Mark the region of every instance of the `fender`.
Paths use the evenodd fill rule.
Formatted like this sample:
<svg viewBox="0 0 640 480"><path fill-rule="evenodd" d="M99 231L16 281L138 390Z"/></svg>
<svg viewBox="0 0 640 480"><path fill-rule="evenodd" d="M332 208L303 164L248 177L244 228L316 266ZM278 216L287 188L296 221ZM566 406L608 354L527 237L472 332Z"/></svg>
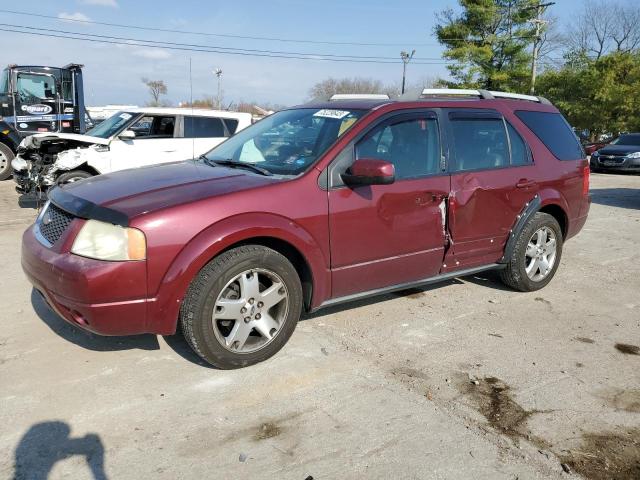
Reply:
<svg viewBox="0 0 640 480"><path fill-rule="evenodd" d="M192 280L203 267L215 256L232 245L259 237L268 237L286 242L298 250L306 261L312 274L312 306L323 302L330 294L330 274L327 261L324 257L320 247L312 235L300 225L289 219L275 214L253 213L246 213L227 218L210 226L201 232L184 247L171 264L160 283L155 298L150 300L147 318L150 324L153 318L153 326L148 325L150 331L162 334L173 334L176 328L180 306Z"/></svg>

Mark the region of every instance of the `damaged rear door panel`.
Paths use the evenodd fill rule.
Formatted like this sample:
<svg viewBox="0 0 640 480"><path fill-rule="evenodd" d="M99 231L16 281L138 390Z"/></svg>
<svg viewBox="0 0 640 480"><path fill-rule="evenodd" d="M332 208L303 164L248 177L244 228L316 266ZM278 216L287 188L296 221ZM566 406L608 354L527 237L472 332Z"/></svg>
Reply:
<svg viewBox="0 0 640 480"><path fill-rule="evenodd" d="M537 178L531 154L523 140L511 125L507 124L501 114L495 110L459 109L445 111L451 151L450 169L451 173L451 191L449 199L448 227L451 238L451 244L445 257L443 272L493 263L501 258L511 230L526 204L532 201L539 189L537 183L531 179Z"/></svg>

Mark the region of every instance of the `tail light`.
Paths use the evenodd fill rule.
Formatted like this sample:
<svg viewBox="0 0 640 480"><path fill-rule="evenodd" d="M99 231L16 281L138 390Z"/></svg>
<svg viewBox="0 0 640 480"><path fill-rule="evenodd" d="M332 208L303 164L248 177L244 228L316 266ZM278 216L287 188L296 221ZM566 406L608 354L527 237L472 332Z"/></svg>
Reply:
<svg viewBox="0 0 640 480"><path fill-rule="evenodd" d="M584 197L587 195L589 191L590 179L590 167L587 165L583 170L583 187L582 191Z"/></svg>

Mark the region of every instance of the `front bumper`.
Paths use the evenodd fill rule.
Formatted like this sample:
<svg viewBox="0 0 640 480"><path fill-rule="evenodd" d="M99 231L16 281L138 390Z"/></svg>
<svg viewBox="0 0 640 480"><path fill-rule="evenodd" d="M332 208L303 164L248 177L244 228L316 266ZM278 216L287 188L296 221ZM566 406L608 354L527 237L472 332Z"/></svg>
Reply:
<svg viewBox="0 0 640 480"><path fill-rule="evenodd" d="M590 161L591 168L596 170L611 171L615 171L640 172L640 159L630 159L625 157L603 158L599 156L593 156L592 154Z"/></svg>
<svg viewBox="0 0 640 480"><path fill-rule="evenodd" d="M147 297L146 262L109 262L86 258L68 253L71 241L71 235L64 236L50 248L44 245L37 239L34 225L24 232L22 246L22 267L30 282L44 297L52 308L65 320L71 324L100 335L129 335L154 332L147 327L147 308L149 301ZM77 228L70 228L68 233L72 235Z"/></svg>

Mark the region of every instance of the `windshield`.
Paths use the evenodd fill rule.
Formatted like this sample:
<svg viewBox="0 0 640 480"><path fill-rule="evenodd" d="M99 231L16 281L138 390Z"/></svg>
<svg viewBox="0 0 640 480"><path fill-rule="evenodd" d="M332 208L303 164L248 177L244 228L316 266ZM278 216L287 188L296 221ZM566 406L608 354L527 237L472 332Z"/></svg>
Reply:
<svg viewBox="0 0 640 480"><path fill-rule="evenodd" d="M611 144L624 145L636 146L640 146L640 134L636 135L632 135L626 134L628 135L622 135L613 141L612 140Z"/></svg>
<svg viewBox="0 0 640 480"><path fill-rule="evenodd" d="M86 135L107 139L115 135L128 126L139 114L134 113L122 112L118 112L93 128L87 131Z"/></svg>
<svg viewBox="0 0 640 480"><path fill-rule="evenodd" d="M367 111L360 110L299 108L278 112L243 130L209 152L204 156L211 161L232 161L247 164L253 164L274 174L283 175L299 175L311 165L345 132Z"/></svg>

